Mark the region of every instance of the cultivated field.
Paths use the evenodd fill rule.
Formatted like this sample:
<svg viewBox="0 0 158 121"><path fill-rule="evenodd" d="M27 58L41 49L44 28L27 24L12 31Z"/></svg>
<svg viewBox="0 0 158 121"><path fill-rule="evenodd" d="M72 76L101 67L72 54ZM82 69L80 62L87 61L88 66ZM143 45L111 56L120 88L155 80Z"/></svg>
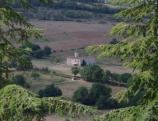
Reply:
<svg viewBox="0 0 158 121"><path fill-rule="evenodd" d="M67 21L68 22L56 21L38 21L34 20L30 22L33 23L36 27L43 28L44 30L44 34L48 39L48 41L38 42L36 42L42 46L42 47L47 45L51 47L54 50L68 50L72 49L81 48L85 47L89 45L97 45L106 43L110 41L115 37L109 36L105 36L111 29L114 25L115 23L108 22L104 24L92 23L71 22Z"/></svg>

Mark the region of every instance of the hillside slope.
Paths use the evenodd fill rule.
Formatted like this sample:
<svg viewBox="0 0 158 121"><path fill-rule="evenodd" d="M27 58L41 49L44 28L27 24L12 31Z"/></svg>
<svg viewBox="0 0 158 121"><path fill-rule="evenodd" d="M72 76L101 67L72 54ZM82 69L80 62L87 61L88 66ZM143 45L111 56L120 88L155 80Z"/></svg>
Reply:
<svg viewBox="0 0 158 121"><path fill-rule="evenodd" d="M95 3L89 2L91 3L86 3L75 1L63 0L59 0L61 1L56 1L49 5L41 5L36 3L32 3L35 9L34 9L27 11L24 10L22 11L24 16L28 19L48 20L63 21L74 21L97 20L106 18L106 14L112 15L120 11L121 10L117 7L114 7L110 5L101 3ZM114 20L114 17L113 19L110 20Z"/></svg>

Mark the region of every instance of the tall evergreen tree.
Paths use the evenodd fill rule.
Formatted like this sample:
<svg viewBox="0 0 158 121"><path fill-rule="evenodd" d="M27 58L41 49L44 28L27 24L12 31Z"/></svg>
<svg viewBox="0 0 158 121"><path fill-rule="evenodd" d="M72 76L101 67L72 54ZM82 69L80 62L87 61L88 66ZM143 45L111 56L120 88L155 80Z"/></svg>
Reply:
<svg viewBox="0 0 158 121"><path fill-rule="evenodd" d="M133 85L128 89L131 93L135 94L143 90L145 90L143 95L142 96L143 102L145 103L151 100L156 97L157 90L158 84L158 50L158 0L113 0L115 3L125 7L125 9L116 15L118 17L123 19L123 22L122 22L118 24L111 30L110 35L122 36L122 40L117 44L113 45L109 44L97 46L92 46L87 49L92 50L93 50L93 53L98 52L100 52L100 56L115 56L120 58L125 61L125 66L132 68L134 69L132 70L139 70L139 73L136 74Z"/></svg>

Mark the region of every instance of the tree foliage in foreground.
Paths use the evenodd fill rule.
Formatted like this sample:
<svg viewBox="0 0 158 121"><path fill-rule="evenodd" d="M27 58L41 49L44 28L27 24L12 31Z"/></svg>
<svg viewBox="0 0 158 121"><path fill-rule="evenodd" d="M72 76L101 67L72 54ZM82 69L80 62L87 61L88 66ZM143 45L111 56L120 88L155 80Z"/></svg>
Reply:
<svg viewBox="0 0 158 121"><path fill-rule="evenodd" d="M97 116L92 120L95 121L157 121L158 119L157 113L158 111L158 99L156 99L152 101L146 105L133 106L125 108L114 110L108 113L101 116Z"/></svg>
<svg viewBox="0 0 158 121"><path fill-rule="evenodd" d="M30 51L26 48L27 49L18 48L12 44L12 41L22 44L29 43L29 39L35 38L40 40L41 36L39 29L37 29L23 18L19 12L15 10L12 6L16 5L20 8L28 10L31 6L30 2L34 1L32 0L1 0L0 3L0 20L1 18L0 25L0 88L4 87L4 88L0 90L0 120L3 121L30 121L34 120L39 121L43 120L45 114L53 112L57 112L63 114L68 114L68 113L73 116L77 115L84 112L93 112L91 108L78 104L68 101L62 100L59 98L41 98L43 99L38 98L35 94L21 87L14 85L5 86L8 84L9 80L8 81L10 69L9 67L10 65L10 60L14 60L18 64L25 64L27 63L23 55L21 55L22 52L26 52ZM52 0L37 0L44 3L47 3Z"/></svg>
<svg viewBox="0 0 158 121"><path fill-rule="evenodd" d="M30 38L37 38L37 39L41 37L40 35L40 31L37 29L36 29L21 16L19 12L15 11L11 6L15 4L18 4L19 7L22 7L28 9L30 6L30 4L29 4L31 0L30 1L24 0L17 1L17 0L5 0L0 1L0 20L1 18L0 25L0 66L0 79L4 81L8 79L9 75L9 68L10 60L15 60L18 65L22 65L28 63L26 59L25 60L25 56L21 55L22 52L27 51L25 50L20 49L13 45L11 41L15 40L14 41L22 44L28 42ZM1 82L0 85L2 84Z"/></svg>
<svg viewBox="0 0 158 121"><path fill-rule="evenodd" d="M136 77L139 81L135 81L128 89L128 93L132 93L135 95L141 91L145 89L144 93L145 92L141 99L144 101L140 101L146 103L151 100L153 100L156 96L158 84L158 63L157 65L158 59L158 1L156 0L117 0L113 1L120 4L121 5L130 5L130 6L116 15L118 17L122 18L124 21L118 24L114 27L110 33L110 35L121 36L123 37L121 41L118 43L114 45L108 44L97 46L92 46L88 48L93 52L91 53L100 52L100 56L115 56L120 58L125 61L125 66L132 68L134 69L132 70L140 70Z"/></svg>
<svg viewBox="0 0 158 121"><path fill-rule="evenodd" d="M0 120L3 121L32 121L33 119L37 121L41 121L44 120L44 116L53 112L55 112L59 114L66 114L72 117L74 116L78 116L81 114L90 113L88 114L92 114L96 111L95 110L87 106L84 106L80 104L72 103L74 102L64 100L56 97L48 98L38 98L38 96L30 91L27 90L19 86L15 85L9 85L0 90Z"/></svg>

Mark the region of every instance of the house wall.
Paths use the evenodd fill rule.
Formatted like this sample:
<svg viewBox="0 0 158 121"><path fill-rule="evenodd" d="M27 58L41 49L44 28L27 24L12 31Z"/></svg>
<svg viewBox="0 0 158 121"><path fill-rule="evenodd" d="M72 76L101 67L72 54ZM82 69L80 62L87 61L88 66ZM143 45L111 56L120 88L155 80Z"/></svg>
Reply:
<svg viewBox="0 0 158 121"><path fill-rule="evenodd" d="M67 65L76 65L81 66L81 65L84 59L84 61L85 61L87 65L95 65L96 63L96 61L94 57L86 57L88 58L84 57L86 58L67 58Z"/></svg>
<svg viewBox="0 0 158 121"><path fill-rule="evenodd" d="M96 63L95 58L91 57L93 58L84 58L84 62L85 61L87 65L95 65Z"/></svg>
<svg viewBox="0 0 158 121"><path fill-rule="evenodd" d="M80 66L83 60L79 58L67 58L67 64L70 65L76 65Z"/></svg>

